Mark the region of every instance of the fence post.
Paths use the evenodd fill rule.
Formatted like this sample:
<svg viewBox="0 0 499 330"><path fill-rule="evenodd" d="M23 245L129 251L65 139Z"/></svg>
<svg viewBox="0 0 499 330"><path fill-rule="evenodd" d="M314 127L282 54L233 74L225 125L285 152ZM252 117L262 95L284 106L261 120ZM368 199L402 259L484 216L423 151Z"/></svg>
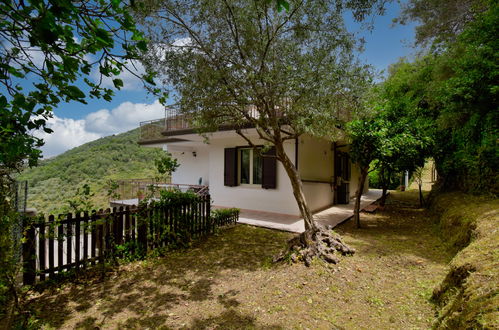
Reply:
<svg viewBox="0 0 499 330"><path fill-rule="evenodd" d="M23 269L23 283L26 285L34 285L36 278L36 261L35 257L36 253L35 236L35 228L33 223L33 219L24 214L22 220L22 227L25 234L25 239L22 245Z"/></svg>
<svg viewBox="0 0 499 330"><path fill-rule="evenodd" d="M148 214L147 209L138 207L137 215L136 219L137 223L137 238L139 246L142 248L144 252L147 252L147 226L149 221L148 220L150 219L144 219L144 214Z"/></svg>
<svg viewBox="0 0 499 330"><path fill-rule="evenodd" d="M211 218L211 198L209 194L207 195L206 196L205 202L206 206L206 218L208 222L211 226L211 233L214 233L215 231L215 223Z"/></svg>

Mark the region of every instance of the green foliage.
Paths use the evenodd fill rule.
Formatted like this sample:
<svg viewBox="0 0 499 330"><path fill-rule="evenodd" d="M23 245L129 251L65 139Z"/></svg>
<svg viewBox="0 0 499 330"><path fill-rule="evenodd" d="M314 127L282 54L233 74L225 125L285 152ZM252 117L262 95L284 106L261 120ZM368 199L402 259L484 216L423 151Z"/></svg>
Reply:
<svg viewBox="0 0 499 330"><path fill-rule="evenodd" d="M349 153L353 162L358 164L362 168L368 168L374 160L381 158L386 151L385 146L388 140L386 123L380 117L374 117L372 118L360 119L354 120L347 124L347 128L351 140L351 144Z"/></svg>
<svg viewBox="0 0 499 330"><path fill-rule="evenodd" d="M160 190L160 197L159 204L164 205L180 205L193 203L199 201L200 197L196 193L188 191L187 192L183 192L179 190L175 189L171 189L167 190Z"/></svg>
<svg viewBox="0 0 499 330"><path fill-rule="evenodd" d="M369 179L369 187L380 189L382 189L385 181L386 181L387 189L396 189L400 184L400 173L396 172L392 172L388 175L386 173L384 177L379 165L375 164L371 165L373 170L368 173Z"/></svg>
<svg viewBox="0 0 499 330"><path fill-rule="evenodd" d="M147 53L143 61L148 70L156 72L176 90L181 114L208 140L207 133L217 131L220 126L233 126L236 132L253 148L258 143L242 128L255 127L260 141L275 147L277 160L282 163L296 190L301 190L300 179L283 147L284 141L295 139L305 133L324 138L336 138L340 134L338 129L359 109L359 101L370 83L369 67L358 62L353 54L362 45L345 29L344 14L350 8L356 20L360 20L373 10L374 6L384 1L372 0L338 1L326 0L299 0L277 1L275 7L272 1L253 1L239 0L220 3L216 0L160 1L150 0L141 25L155 26L147 31L148 38L158 41L156 51ZM297 203L304 219L307 230L312 230L315 225L305 200L297 197ZM302 191L295 191L294 196L302 196Z"/></svg>
<svg viewBox="0 0 499 330"><path fill-rule="evenodd" d="M166 181L165 182L171 178L171 175L180 165L177 160L178 159L172 158L172 157L171 153L165 153L167 154L161 154L154 162L156 167L159 174L159 179L164 178L162 179Z"/></svg>
<svg viewBox="0 0 499 330"><path fill-rule="evenodd" d="M115 253L125 262L130 262L144 259L147 253L137 241L131 241L115 246Z"/></svg>
<svg viewBox="0 0 499 330"><path fill-rule="evenodd" d="M19 262L21 257L20 253L22 241L21 237L22 233L22 223L29 219L20 214L15 203L16 186L14 181L7 176L0 175L0 324L7 329L16 327L23 328L23 326L18 323L23 321L24 315L22 307L27 290L19 287L19 280L23 265Z"/></svg>
<svg viewBox="0 0 499 330"><path fill-rule="evenodd" d="M120 194L117 191L119 187L119 186L118 182L112 179L108 179L106 182L107 193L106 194L108 198L112 199L117 200L120 198Z"/></svg>
<svg viewBox="0 0 499 330"><path fill-rule="evenodd" d="M225 209L218 209L211 211L211 216L215 223L219 223L219 221L227 218L238 217L240 212L240 209L236 208L229 208Z"/></svg>
<svg viewBox="0 0 499 330"><path fill-rule="evenodd" d="M405 24L411 21L415 21L419 23L416 27L416 43L420 45L429 45L438 46L446 43L455 41L459 33L461 33L468 23L474 20L478 14L485 10L489 1L485 0L408 0L403 6L402 14L396 21L402 24Z"/></svg>
<svg viewBox="0 0 499 330"><path fill-rule="evenodd" d="M118 90L124 83L116 76L127 69L126 65L146 51L146 43L142 33L138 30L130 13L130 6L120 1L103 1L83 2L61 1L27 1L9 0L0 2L0 34L2 41L0 48L0 83L3 87L0 99L0 166L19 170L24 160L32 167L36 164L40 156L40 151L36 149L43 144L42 140L32 135L34 130L52 131L46 126L47 120L52 114L52 110L62 102L77 101L85 104L88 97L110 100L113 95L113 90L101 86L102 79L97 83L92 82L88 77L93 69L98 71L102 77L112 78L115 86ZM34 81L27 89L23 81ZM76 85L85 85L85 89Z"/></svg>
<svg viewBox="0 0 499 330"><path fill-rule="evenodd" d="M40 212L47 214L55 213L65 206L67 200L73 198L76 188L87 184L95 194L89 201L97 208L109 208L109 189L111 194L120 195L116 188L116 180L135 178L154 178L157 172L153 162L163 153L160 149L140 147L137 143L138 137L138 129L117 135L105 137L85 144L70 150L56 157L41 161L39 165L30 169L26 169L17 179L22 180L27 180L29 184L28 199L28 206L36 208Z"/></svg>
<svg viewBox="0 0 499 330"><path fill-rule="evenodd" d="M180 108L203 133L217 130L219 126L231 124L240 127L250 123L259 128L259 132L268 143L273 144L282 139L291 139L305 132L322 137L334 136L338 125L348 119L350 115L358 109L358 100L368 84L370 76L368 68L355 61L352 52L358 45L345 28L342 15L349 6L360 17L371 10L375 1L277 1L277 8L269 5L269 1L248 2L238 1L223 3L211 0L197 1L152 1L144 23L156 27L148 31L149 36L162 44L161 51L151 52L144 59L145 65L172 83L177 91ZM277 130L270 127L276 125L281 117L286 117L286 124L291 127L287 130ZM191 39L189 44L178 44L179 35ZM250 107L254 107L260 116L250 115Z"/></svg>
<svg viewBox="0 0 499 330"><path fill-rule="evenodd" d="M409 100L410 102L401 104L401 108L420 110L412 115L415 121L427 121L430 117L433 123L427 126L434 140L432 155L435 160L440 179L441 187L445 189L459 189L470 192L479 193L490 192L494 194L499 193L499 179L497 171L499 167L499 150L498 146L499 136L498 88L499 74L499 42L497 38L499 31L499 3L488 0L488 9L476 15L474 19L465 26L454 42L449 42L444 50L436 54L431 54L412 63L399 63L390 79L399 86L397 94L393 94L392 100Z"/></svg>
<svg viewBox="0 0 499 330"><path fill-rule="evenodd" d="M498 296L499 270L497 266L499 259L499 233L496 228L499 220L499 201L491 197L467 195L460 192L433 194L432 207L436 214L439 228L445 242L456 254L449 264L449 272L438 287L433 292L432 300L437 304L437 319L433 328L444 329L461 329L465 328L480 329L495 329L499 327L498 309L499 295Z"/></svg>
<svg viewBox="0 0 499 330"><path fill-rule="evenodd" d="M95 208L91 200L91 199L95 194L91 192L90 186L87 184L85 184L81 187L77 188L75 194L72 198L67 200L67 206L63 209L61 213L79 213L92 210Z"/></svg>

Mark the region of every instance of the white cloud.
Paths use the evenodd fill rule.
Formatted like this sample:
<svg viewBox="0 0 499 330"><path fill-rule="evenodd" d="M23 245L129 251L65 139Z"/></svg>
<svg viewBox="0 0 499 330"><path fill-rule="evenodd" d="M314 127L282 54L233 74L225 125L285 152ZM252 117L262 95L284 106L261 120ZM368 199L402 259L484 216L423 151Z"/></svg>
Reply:
<svg viewBox="0 0 499 330"><path fill-rule="evenodd" d="M189 37L184 37L186 38L181 38L177 39L173 42L172 46L177 47L189 47L193 45L192 39Z"/></svg>
<svg viewBox="0 0 499 330"><path fill-rule="evenodd" d="M164 117L164 108L157 100L152 103L148 104L125 102L111 110L103 109L90 113L83 119L78 120L67 118L62 118L55 116L48 120L48 125L54 132L50 134L42 132L36 132L34 135L45 140L45 144L41 149L45 158L55 156L65 151L96 139L113 134L121 133L132 129L138 127L140 122Z"/></svg>
<svg viewBox="0 0 499 330"><path fill-rule="evenodd" d="M77 120L66 118L60 118L55 116L48 120L48 125L54 132L51 134L40 132L35 133L35 136L41 138L45 141L45 145L41 148L44 158L55 156L69 149L73 148L90 141L97 139L101 137L99 134L86 131L85 128L85 120Z"/></svg>
<svg viewBox="0 0 499 330"><path fill-rule="evenodd" d="M120 90L139 90L143 89L143 84L141 80L137 76L141 76L145 74L145 70L142 64L137 61L133 61L133 63L130 63L126 66L128 70L124 70L117 76L110 77L102 76L102 82L101 86L108 88L115 89L113 79L121 79L123 82L123 86ZM99 73L98 66L95 66L91 74L94 82L98 83L101 78L101 74Z"/></svg>
<svg viewBox="0 0 499 330"><path fill-rule="evenodd" d="M86 131L93 132L100 134L112 134L129 130L138 126L140 121L156 119L164 117L164 108L157 100L151 104L124 102L117 107L111 110L103 109L89 114L85 119L85 125Z"/></svg>

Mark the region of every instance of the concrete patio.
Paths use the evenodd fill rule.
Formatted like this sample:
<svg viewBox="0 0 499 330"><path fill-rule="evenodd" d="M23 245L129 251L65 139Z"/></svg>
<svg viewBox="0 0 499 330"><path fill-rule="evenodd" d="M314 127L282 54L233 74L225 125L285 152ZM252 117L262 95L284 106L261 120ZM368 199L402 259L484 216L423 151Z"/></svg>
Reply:
<svg viewBox="0 0 499 330"><path fill-rule="evenodd" d="M261 212L242 209L240 215L238 223L240 223L280 230L299 233L304 232L305 228L303 219L298 216L265 212ZM324 210L314 214L314 218L317 223L325 226L330 225L334 227L347 220L353 216L354 201L352 199L349 204L339 205L335 205ZM361 203L361 210L367 206L373 203L381 197L382 193L381 189L370 189L367 193L362 196Z"/></svg>

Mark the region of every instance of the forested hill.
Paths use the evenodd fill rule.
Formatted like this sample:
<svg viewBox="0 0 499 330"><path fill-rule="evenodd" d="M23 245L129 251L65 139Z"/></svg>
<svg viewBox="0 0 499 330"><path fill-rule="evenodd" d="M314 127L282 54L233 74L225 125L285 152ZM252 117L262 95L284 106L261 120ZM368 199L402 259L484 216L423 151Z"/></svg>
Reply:
<svg viewBox="0 0 499 330"><path fill-rule="evenodd" d="M18 180L27 180L29 185L28 198L28 207L33 207L46 214L56 212L66 205L69 198L73 197L78 187L88 184L95 196L91 199L96 208L107 207L107 181L132 178L151 178L155 176L156 172L154 161L161 152L161 149L141 147L137 144L139 130L135 129L118 135L109 136L93 141L72 149L60 155L50 159L41 161L38 167L25 170L20 176Z"/></svg>

